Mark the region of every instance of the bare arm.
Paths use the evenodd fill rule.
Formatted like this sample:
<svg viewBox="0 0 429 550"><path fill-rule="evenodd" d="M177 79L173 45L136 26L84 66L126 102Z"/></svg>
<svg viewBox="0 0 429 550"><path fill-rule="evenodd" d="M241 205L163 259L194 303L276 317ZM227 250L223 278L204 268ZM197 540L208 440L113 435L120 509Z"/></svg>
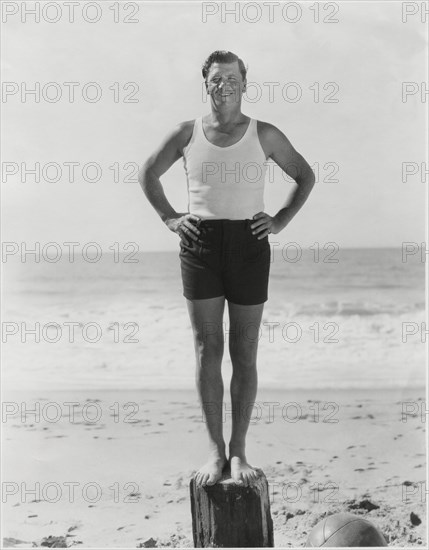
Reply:
<svg viewBox="0 0 429 550"><path fill-rule="evenodd" d="M191 221L197 222L199 218L189 213L177 213L172 206L165 195L160 178L179 158L183 156L183 149L189 140L192 133L193 124L187 122L176 127L164 140L158 148L146 161L140 171L138 177L139 182L145 195L162 220L170 230L179 234L184 241L188 242L185 235L194 239L196 239L199 232Z"/></svg>
<svg viewBox="0 0 429 550"><path fill-rule="evenodd" d="M177 214L165 196L160 180L160 177L183 155L180 149L181 141L181 136L184 128L180 125L173 130L164 140L155 152L147 159L139 173L138 179L143 191L151 204L164 222L169 218Z"/></svg>
<svg viewBox="0 0 429 550"><path fill-rule="evenodd" d="M256 215L260 220L261 224L252 226L268 232L266 233L262 232L262 237L269 232L277 233L287 226L306 201L315 183L315 177L311 168L305 159L294 148L286 136L274 126L266 123L262 123L261 134L261 141L268 156L286 173L296 181L296 186L286 203L270 220L263 220L263 216Z"/></svg>

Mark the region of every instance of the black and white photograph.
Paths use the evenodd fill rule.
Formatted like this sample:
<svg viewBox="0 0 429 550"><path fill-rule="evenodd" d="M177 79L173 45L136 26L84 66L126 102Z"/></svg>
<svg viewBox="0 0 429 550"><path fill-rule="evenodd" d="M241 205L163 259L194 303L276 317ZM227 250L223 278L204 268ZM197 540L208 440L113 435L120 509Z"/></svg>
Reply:
<svg viewBox="0 0 429 550"><path fill-rule="evenodd" d="M428 547L428 301L428 1L304 1L41 1L1 1L2 377L1 548L179 548Z"/></svg>

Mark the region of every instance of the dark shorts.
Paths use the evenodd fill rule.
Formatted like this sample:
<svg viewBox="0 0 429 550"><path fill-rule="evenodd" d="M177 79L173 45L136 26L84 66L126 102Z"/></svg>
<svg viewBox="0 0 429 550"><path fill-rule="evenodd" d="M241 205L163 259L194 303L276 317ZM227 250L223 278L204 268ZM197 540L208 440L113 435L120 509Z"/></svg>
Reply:
<svg viewBox="0 0 429 550"><path fill-rule="evenodd" d="M225 296L228 301L242 305L255 305L268 301L268 283L271 259L270 247L268 236L258 240L256 235L253 235L250 225L255 220L223 220L201 220L197 225L201 232L196 242L190 239L190 244L186 245L180 240L180 256L183 288L183 295L190 300L197 300Z"/></svg>

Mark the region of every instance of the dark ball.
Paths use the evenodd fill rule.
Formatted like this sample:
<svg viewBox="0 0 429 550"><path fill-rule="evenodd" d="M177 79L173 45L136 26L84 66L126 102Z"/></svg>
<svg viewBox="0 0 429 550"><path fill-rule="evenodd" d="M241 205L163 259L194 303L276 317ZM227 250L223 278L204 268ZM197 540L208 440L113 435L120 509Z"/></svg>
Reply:
<svg viewBox="0 0 429 550"><path fill-rule="evenodd" d="M306 547L382 547L387 546L386 540L378 528L369 521L359 516L347 513L337 513L326 517L313 528L308 537L306 543Z"/></svg>

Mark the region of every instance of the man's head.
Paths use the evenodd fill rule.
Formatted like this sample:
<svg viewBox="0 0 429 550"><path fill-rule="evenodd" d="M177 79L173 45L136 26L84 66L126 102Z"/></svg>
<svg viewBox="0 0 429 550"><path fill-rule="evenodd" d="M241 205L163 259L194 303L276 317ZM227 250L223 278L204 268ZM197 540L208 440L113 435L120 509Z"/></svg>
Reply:
<svg viewBox="0 0 429 550"><path fill-rule="evenodd" d="M212 53L209 56L205 61L202 68L202 74L206 83L207 81L207 77L212 64L216 63L219 64L233 64L236 62L238 63L238 67L243 81L246 80L247 70L245 66L243 61L237 55L232 52L223 50L217 50Z"/></svg>
<svg viewBox="0 0 429 550"><path fill-rule="evenodd" d="M213 97L223 101L241 101L241 96L246 88L246 76L247 70L242 60L235 54L229 51L224 51L220 50L212 53L205 61L202 68L202 74L204 79L207 92Z"/></svg>

